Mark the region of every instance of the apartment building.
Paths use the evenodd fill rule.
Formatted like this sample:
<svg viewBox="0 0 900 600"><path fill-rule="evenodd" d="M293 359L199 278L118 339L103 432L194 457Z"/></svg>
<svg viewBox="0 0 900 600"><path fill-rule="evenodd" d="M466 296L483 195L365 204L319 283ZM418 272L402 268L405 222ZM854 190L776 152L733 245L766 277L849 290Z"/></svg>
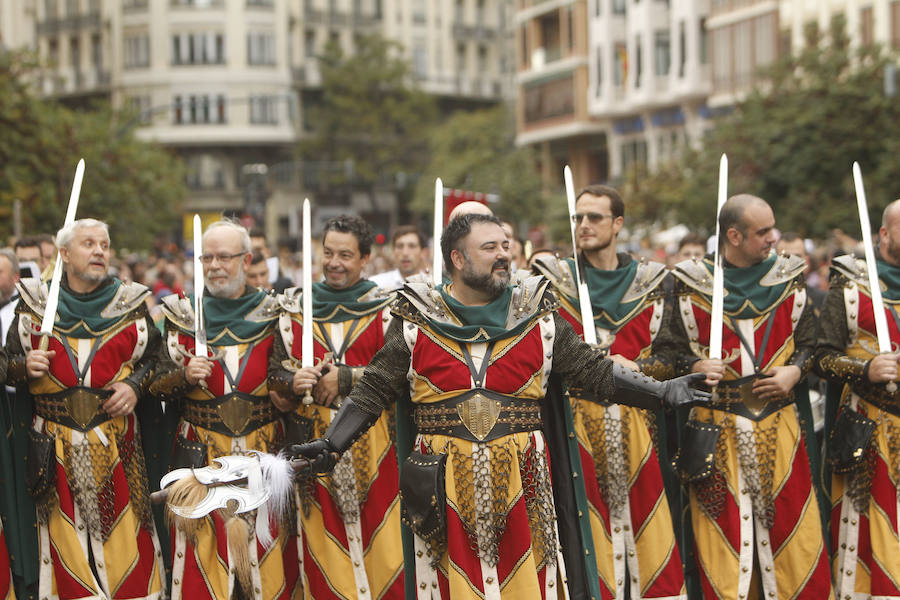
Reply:
<svg viewBox="0 0 900 600"><path fill-rule="evenodd" d="M900 49L900 0L824 0L817 2L802 0L712 0L708 23L712 69L712 92L709 102L710 106L731 105L752 87L757 69L771 62L781 54L803 46L805 24L815 22L825 32L833 15L843 13L847 20L847 31L854 46L879 43L894 51Z"/></svg>
<svg viewBox="0 0 900 600"><path fill-rule="evenodd" d="M25 46L33 46L35 30L34 25L34 0L0 0L0 50Z"/></svg>
<svg viewBox="0 0 900 600"><path fill-rule="evenodd" d="M177 151L187 164L189 192L185 212L248 214L255 225L263 224L272 238L297 234L296 198L304 192L294 160L294 147L304 133L304 118L322 83L317 63L327 41L334 40L352 54L356 36L376 32L399 42L412 65L415 76L425 90L438 96L445 107L464 107L498 102L512 97L513 41L507 22L511 16L511 0L455 0L446 3L429 0L0 0L3 41L10 47L31 46L53 67L39 84L42 91L76 105L96 97L109 98L116 106L132 105L139 115L129 124L141 138L154 140ZM7 38L8 15L15 15L18 28L34 31L32 39ZM397 210L388 197L385 210Z"/></svg>

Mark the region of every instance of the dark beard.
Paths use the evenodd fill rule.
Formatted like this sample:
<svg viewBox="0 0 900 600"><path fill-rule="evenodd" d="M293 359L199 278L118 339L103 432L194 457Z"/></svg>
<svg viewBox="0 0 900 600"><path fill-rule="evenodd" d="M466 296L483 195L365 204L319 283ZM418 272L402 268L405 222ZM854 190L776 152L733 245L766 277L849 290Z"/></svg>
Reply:
<svg viewBox="0 0 900 600"><path fill-rule="evenodd" d="M509 261L503 260L499 260L492 265L491 273L482 274L476 273L471 267L471 263L467 262L461 272L461 281L473 289L484 292L493 300L500 296L507 288L509 281ZM499 279L494 279L493 272L496 267L504 267L507 273Z"/></svg>
<svg viewBox="0 0 900 600"><path fill-rule="evenodd" d="M888 235L887 244L887 253L895 265L900 265L900 244L895 244L894 240Z"/></svg>

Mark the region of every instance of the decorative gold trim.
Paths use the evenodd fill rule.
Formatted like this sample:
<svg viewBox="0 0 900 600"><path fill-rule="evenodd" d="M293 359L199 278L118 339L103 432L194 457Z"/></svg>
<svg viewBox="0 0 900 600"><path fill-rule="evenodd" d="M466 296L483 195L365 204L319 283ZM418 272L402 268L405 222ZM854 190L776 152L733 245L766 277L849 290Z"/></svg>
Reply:
<svg viewBox="0 0 900 600"><path fill-rule="evenodd" d="M473 436L480 441L484 440L493 428L499 418L502 408L501 402L490 399L480 393L477 393L470 398L456 405L457 412L462 422Z"/></svg>

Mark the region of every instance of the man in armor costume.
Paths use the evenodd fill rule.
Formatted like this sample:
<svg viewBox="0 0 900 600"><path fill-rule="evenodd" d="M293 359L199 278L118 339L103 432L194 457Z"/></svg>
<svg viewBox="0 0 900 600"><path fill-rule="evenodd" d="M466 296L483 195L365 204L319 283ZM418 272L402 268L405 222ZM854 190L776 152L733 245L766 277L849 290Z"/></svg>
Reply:
<svg viewBox="0 0 900 600"><path fill-rule="evenodd" d="M819 343L816 355L816 368L822 376L841 385L840 411L827 446L832 470L831 489L831 516L833 563L836 592L839 598L900 598L900 548L897 523L898 487L900 480L900 411L896 389L885 385L898 379L896 347L900 340L898 313L900 306L900 201L894 201L884 211L876 257L877 269L893 352L880 355L865 259L847 255L833 259L829 292L822 311Z"/></svg>
<svg viewBox="0 0 900 600"><path fill-rule="evenodd" d="M159 371L149 390L181 415L174 443L172 467L203 467L217 457L254 451L277 452L284 441L283 426L269 397L266 378L280 306L276 298L246 284L246 271L251 260L249 236L246 229L227 220L210 224L203 236L203 252L200 259L204 273L203 331L195 332L193 299L175 295L164 297L162 304L166 319ZM278 515L269 515L264 508L238 515L226 508L214 511L190 528L173 527L172 550L173 554L172 597L196 599L256 598L265 600L294 598L299 595L297 546L292 524L279 522ZM207 356L194 354L198 335L205 335L208 345Z"/></svg>
<svg viewBox="0 0 900 600"><path fill-rule="evenodd" d="M590 523L603 598L624 598L627 585L630 599L685 597L684 576L655 443L658 435L666 433L663 417L638 408L611 403L609 398L591 396L576 388L569 388L590 510ZM653 349L653 343L667 319L663 281L667 272L664 264L633 260L627 253L616 253L616 237L624 221L624 204L615 188L594 184L580 191L576 200L575 226L580 274L588 286L600 353L621 365L662 380L673 377L673 370ZM583 328L573 259L538 258L534 267L550 280L561 304L559 312L581 336Z"/></svg>
<svg viewBox="0 0 900 600"><path fill-rule="evenodd" d="M301 560L306 598L380 598L403 599L404 591L397 456L392 439L392 414L386 414L350 448L329 478L304 477L300 482ZM314 356L320 362L329 354L333 362L312 391L314 402L297 407L300 395L292 365L300 363L302 333L301 288L286 289L279 329L282 343L276 344L271 367L270 388L288 401L280 408L297 412L291 415L304 433L295 443L324 435L339 406L383 343L390 318L387 308L393 297L360 276L368 261L374 237L368 224L359 217L341 216L326 222L322 246L324 282L313 283Z"/></svg>
<svg viewBox="0 0 900 600"><path fill-rule="evenodd" d="M143 302L150 292L142 285L123 282L108 275L110 251L107 225L94 219L81 219L62 229L56 237L64 267L54 328L43 351L39 332L49 288L38 279L24 279L19 285L21 299L8 339L8 382L27 385L35 406L24 482L37 503L40 561L39 596L57 598L157 598L164 594L161 552L150 509L147 476L136 409L153 401L144 397L161 341Z"/></svg>
<svg viewBox="0 0 900 600"><path fill-rule="evenodd" d="M716 599L832 597L830 572L808 452L811 434L808 403L803 406L794 388L809 371L815 340L815 324L802 275L806 263L800 258L773 254L775 218L767 202L748 194L728 198L718 218L724 269L724 310L721 360L708 359L713 283L712 260L687 260L675 266L675 317L660 343L671 356L677 372L706 372L708 384L716 386L711 405L696 408L680 433L680 449L675 466L689 487L691 520L703 597Z"/></svg>
<svg viewBox="0 0 900 600"><path fill-rule="evenodd" d="M686 378L660 383L603 359L579 339L568 323L555 312L558 304L544 277L532 277L510 283L509 243L496 217L470 214L451 220L442 236L441 249L452 282L434 287L427 283L410 282L399 292L384 345L344 403L323 437L295 448L295 452L313 459L315 470L330 472L336 461L394 400L409 391L418 433L413 451L402 467L400 484L404 517L416 535L414 556L415 592L418 598L567 598L565 565L561 558L545 441L541 431L540 405L551 373L559 373L566 381L604 397L647 408L700 401L705 394L690 390ZM304 388L313 385L319 368L305 368L298 379Z"/></svg>

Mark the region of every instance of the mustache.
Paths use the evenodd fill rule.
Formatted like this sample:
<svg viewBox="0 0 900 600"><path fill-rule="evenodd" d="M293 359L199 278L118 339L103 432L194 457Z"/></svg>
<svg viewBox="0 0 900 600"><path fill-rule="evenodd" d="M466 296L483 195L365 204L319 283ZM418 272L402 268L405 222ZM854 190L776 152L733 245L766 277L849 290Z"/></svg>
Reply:
<svg viewBox="0 0 900 600"><path fill-rule="evenodd" d="M492 271L499 269L509 270L509 259L498 259L492 266Z"/></svg>

